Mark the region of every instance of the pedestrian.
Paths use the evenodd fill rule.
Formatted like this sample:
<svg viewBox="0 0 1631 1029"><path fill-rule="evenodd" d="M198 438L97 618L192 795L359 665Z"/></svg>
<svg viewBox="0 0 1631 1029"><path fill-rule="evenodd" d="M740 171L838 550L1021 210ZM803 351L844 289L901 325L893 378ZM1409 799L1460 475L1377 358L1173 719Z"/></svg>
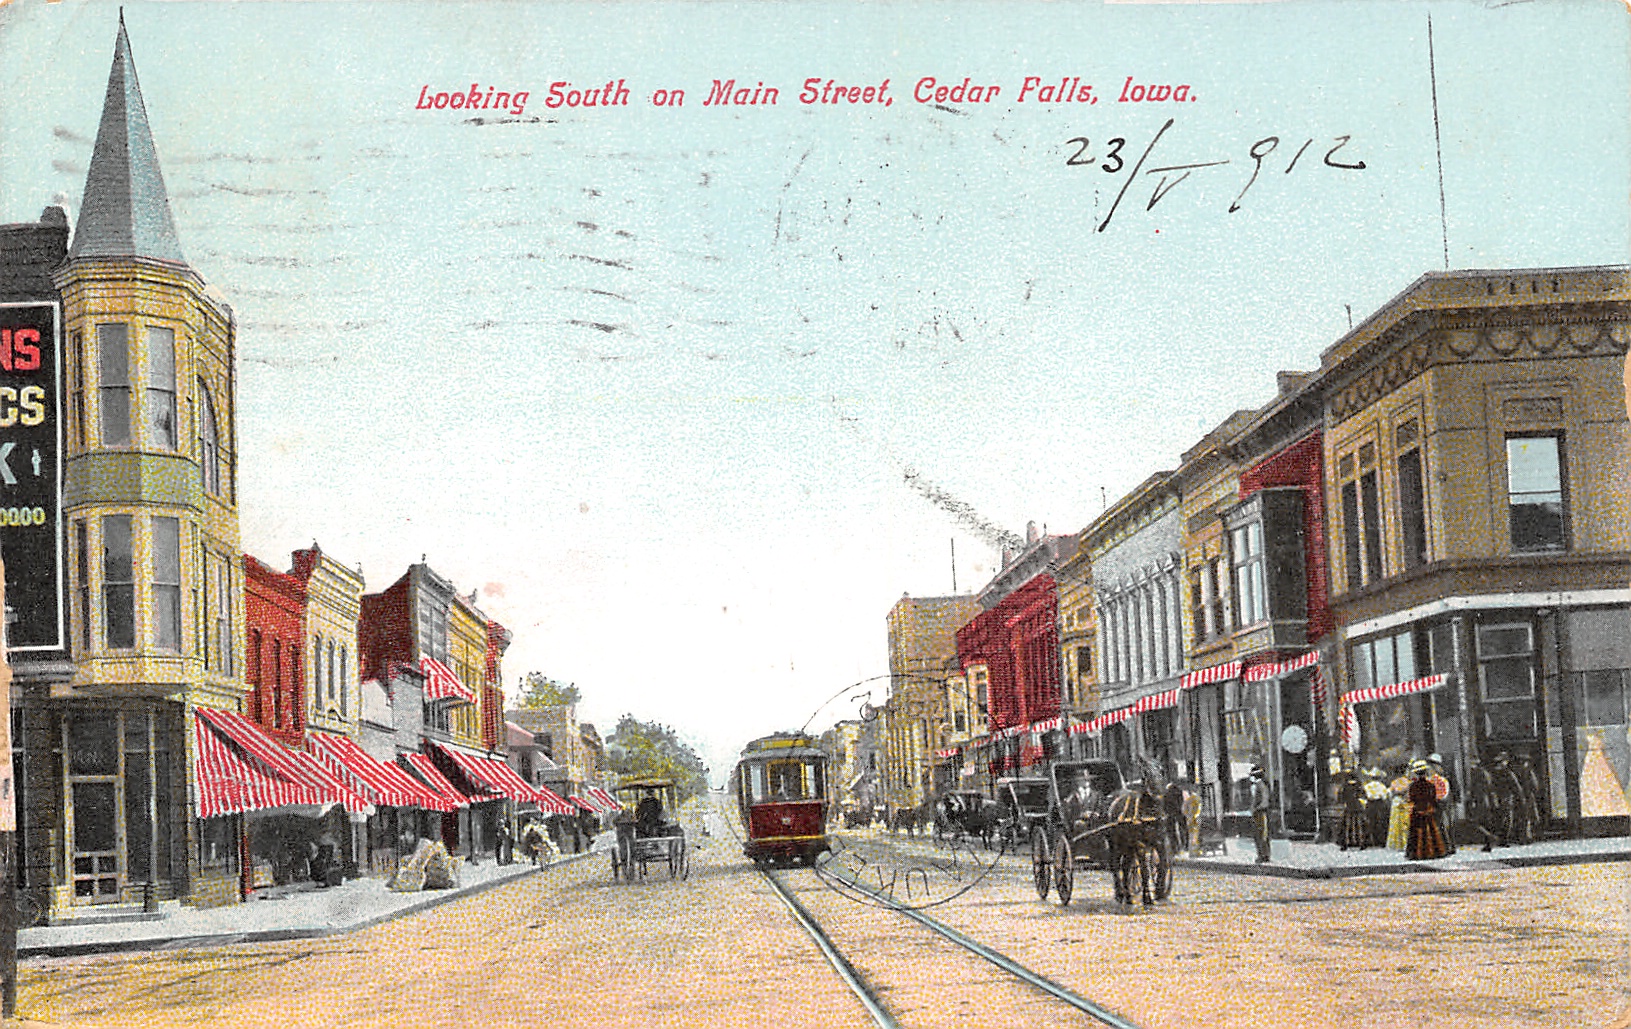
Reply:
<svg viewBox="0 0 1631 1029"><path fill-rule="evenodd" d="M1338 837L1339 849L1344 851L1350 848L1365 849L1372 845L1366 809L1366 798L1358 775L1351 770L1344 777L1338 792L1338 800L1342 807L1342 819Z"/></svg>
<svg viewBox="0 0 1631 1029"><path fill-rule="evenodd" d="M1456 850L1454 839L1454 816L1453 807L1460 799L1454 784L1446 770L1442 756L1436 752L1428 756L1429 779L1434 783L1439 824L1449 853L1453 854Z"/></svg>
<svg viewBox="0 0 1631 1029"><path fill-rule="evenodd" d="M1407 842L1409 823L1409 803L1406 795L1410 786L1411 778L1406 767L1401 765L1396 767L1396 775L1389 785L1391 796L1390 815L1386 840L1387 849L1404 851Z"/></svg>
<svg viewBox="0 0 1631 1029"><path fill-rule="evenodd" d="M1417 762L1414 767L1413 776L1407 791L1409 814L1408 840L1405 850L1406 859L1413 861L1434 860L1446 856L1448 849L1438 820L1436 788L1430 777L1432 771L1426 762Z"/></svg>
<svg viewBox="0 0 1631 1029"><path fill-rule="evenodd" d="M498 825L495 841L495 859L498 865L510 865L513 861L513 841L507 821L501 819Z"/></svg>
<svg viewBox="0 0 1631 1029"><path fill-rule="evenodd" d="M1255 765L1251 770L1251 808L1253 835L1257 854L1256 863L1269 863L1271 856L1271 850L1269 832L1269 817L1270 793L1265 771L1261 765Z"/></svg>

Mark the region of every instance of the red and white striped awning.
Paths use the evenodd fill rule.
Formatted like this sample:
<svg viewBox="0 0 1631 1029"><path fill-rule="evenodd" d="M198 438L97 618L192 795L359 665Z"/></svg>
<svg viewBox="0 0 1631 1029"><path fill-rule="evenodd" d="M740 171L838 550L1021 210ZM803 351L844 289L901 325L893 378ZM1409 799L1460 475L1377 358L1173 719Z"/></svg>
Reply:
<svg viewBox="0 0 1631 1029"><path fill-rule="evenodd" d="M1142 697L1132 705L1133 714L1143 714L1174 706L1178 703L1180 688L1175 688Z"/></svg>
<svg viewBox="0 0 1631 1029"><path fill-rule="evenodd" d="M1295 658L1280 662L1267 662L1254 665L1244 671L1244 681L1253 682L1267 680L1305 668L1317 665L1319 661L1319 652L1311 651Z"/></svg>
<svg viewBox="0 0 1631 1029"><path fill-rule="evenodd" d="M585 789L591 798L601 803L604 811L615 811L621 809L621 805L610 793L598 786L589 786Z"/></svg>
<svg viewBox="0 0 1631 1029"><path fill-rule="evenodd" d="M570 795L567 799L577 808L585 812L593 814L598 812L596 807L582 797L575 795Z"/></svg>
<svg viewBox="0 0 1631 1029"><path fill-rule="evenodd" d="M576 815L576 810L572 804L548 787L544 786L532 787L535 791L535 802L542 811L550 813L565 815Z"/></svg>
<svg viewBox="0 0 1631 1029"><path fill-rule="evenodd" d="M425 676L424 695L427 700L454 698L469 703L475 703L475 694L444 664L430 656L422 656L420 660L420 668Z"/></svg>
<svg viewBox="0 0 1631 1029"><path fill-rule="evenodd" d="M426 786L441 796L455 807L467 807L470 800L449 782L435 766L431 759L426 755L418 753L405 753L400 756L414 771Z"/></svg>
<svg viewBox="0 0 1631 1029"><path fill-rule="evenodd" d="M1389 699L1438 688L1445 684L1448 678L1446 672L1397 683L1349 691L1341 696L1340 702L1347 705L1384 699Z"/></svg>
<svg viewBox="0 0 1631 1029"><path fill-rule="evenodd" d="M349 777L336 772L329 768L325 761L313 754L301 751L289 751L296 761L324 791L339 797L341 803L350 814L371 815L375 810L375 805L367 796L348 781Z"/></svg>
<svg viewBox="0 0 1631 1029"><path fill-rule="evenodd" d="M399 767L376 759L349 737L323 732L308 733L312 753L327 763L331 770L349 776L357 790L370 797L376 804L397 807L419 807L427 810L448 811L455 809L454 802L421 784Z"/></svg>
<svg viewBox="0 0 1631 1029"><path fill-rule="evenodd" d="M195 721L197 817L205 818L298 805L320 807L332 803L315 784L302 777L290 778L261 764L206 718L199 718Z"/></svg>
<svg viewBox="0 0 1631 1029"><path fill-rule="evenodd" d="M1100 715L1085 722L1073 722L1069 730L1074 734L1097 733L1110 725L1126 721L1134 714L1133 706L1127 706Z"/></svg>
<svg viewBox="0 0 1631 1029"><path fill-rule="evenodd" d="M958 748L942 748L934 751L935 757L941 759L947 759L955 757L958 753Z"/></svg>
<svg viewBox="0 0 1631 1029"><path fill-rule="evenodd" d="M1231 661L1186 673L1180 677L1180 689L1190 689L1200 685L1231 680L1241 676L1242 662L1238 660Z"/></svg>

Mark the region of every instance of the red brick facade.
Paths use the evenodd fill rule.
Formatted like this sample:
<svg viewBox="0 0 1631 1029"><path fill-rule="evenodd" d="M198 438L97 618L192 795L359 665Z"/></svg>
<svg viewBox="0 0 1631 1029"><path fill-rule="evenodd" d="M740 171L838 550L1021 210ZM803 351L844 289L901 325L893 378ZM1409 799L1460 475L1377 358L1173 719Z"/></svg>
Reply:
<svg viewBox="0 0 1631 1029"><path fill-rule="evenodd" d="M246 645L245 649L246 713L271 734L294 746L301 746L306 726L303 678L305 585L300 579L271 568L250 555L244 555Z"/></svg>
<svg viewBox="0 0 1631 1029"><path fill-rule="evenodd" d="M1050 575L1037 574L995 606L975 617L957 633L958 663L965 669L983 663L989 671L988 701L989 727L994 731L1061 715L1060 662L1057 581Z"/></svg>
<svg viewBox="0 0 1631 1029"><path fill-rule="evenodd" d="M1326 546L1323 489L1322 433L1315 431L1242 472L1240 478L1239 497L1244 501L1262 489L1278 487L1298 487L1303 495L1303 544L1307 599L1307 640L1312 645L1333 628L1333 617L1329 606L1328 563Z"/></svg>

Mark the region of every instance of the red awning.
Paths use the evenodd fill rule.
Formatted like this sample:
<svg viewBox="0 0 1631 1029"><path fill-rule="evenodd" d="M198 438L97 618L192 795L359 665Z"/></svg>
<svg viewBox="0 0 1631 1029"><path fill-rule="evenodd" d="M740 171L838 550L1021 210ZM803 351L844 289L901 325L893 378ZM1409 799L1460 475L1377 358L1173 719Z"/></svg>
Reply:
<svg viewBox="0 0 1631 1029"><path fill-rule="evenodd" d="M405 753L400 756L420 777L427 786L455 807L467 807L471 800L464 795L445 778L427 755L416 753Z"/></svg>
<svg viewBox="0 0 1631 1029"><path fill-rule="evenodd" d="M501 759L470 754L453 748L438 746L441 751L474 782L497 794L524 803L535 803L543 810L559 814L574 814L577 809L548 789L529 785Z"/></svg>
<svg viewBox="0 0 1631 1029"><path fill-rule="evenodd" d="M322 806L330 801L315 786L304 779L290 779L267 769L236 746L205 717L195 721L197 804L198 817L204 818L297 805Z"/></svg>
<svg viewBox="0 0 1631 1029"><path fill-rule="evenodd" d="M1341 703L1351 705L1357 703L1394 698L1440 687L1447 681L1448 676L1444 673L1437 674L1397 683L1350 691L1342 695L1340 699Z"/></svg>
<svg viewBox="0 0 1631 1029"><path fill-rule="evenodd" d="M420 660L420 668L426 678L424 686L424 695L427 700L445 699L450 697L469 703L475 703L475 694L444 664L431 657L423 656Z"/></svg>
<svg viewBox="0 0 1631 1029"><path fill-rule="evenodd" d="M1242 669L1242 661L1235 660L1186 673L1180 677L1180 689L1190 689L1200 685L1231 680L1240 677Z"/></svg>
<svg viewBox="0 0 1631 1029"><path fill-rule="evenodd" d="M333 771L351 778L357 790L372 798L376 804L397 807L419 807L427 810L448 811L454 809L454 802L421 784L398 766L376 759L350 738L329 733L317 732L308 734L313 753Z"/></svg>
<svg viewBox="0 0 1631 1029"><path fill-rule="evenodd" d="M534 788L536 792L536 802L542 811L556 814L569 815L576 815L576 808L547 786L539 786Z"/></svg>
<svg viewBox="0 0 1631 1029"><path fill-rule="evenodd" d="M621 804L608 792L597 786L590 786L585 789L590 797L602 804L602 810L607 811L621 810Z"/></svg>
<svg viewBox="0 0 1631 1029"><path fill-rule="evenodd" d="M597 808L586 800L576 795L571 795L568 799L578 808L587 813L598 813Z"/></svg>
<svg viewBox="0 0 1631 1029"><path fill-rule="evenodd" d="M254 721L240 714L219 709L197 707L196 714L268 770L287 781L304 785L314 790L322 803L340 803L350 811L361 813L370 810L370 802L333 776L303 752L290 750L272 738Z"/></svg>

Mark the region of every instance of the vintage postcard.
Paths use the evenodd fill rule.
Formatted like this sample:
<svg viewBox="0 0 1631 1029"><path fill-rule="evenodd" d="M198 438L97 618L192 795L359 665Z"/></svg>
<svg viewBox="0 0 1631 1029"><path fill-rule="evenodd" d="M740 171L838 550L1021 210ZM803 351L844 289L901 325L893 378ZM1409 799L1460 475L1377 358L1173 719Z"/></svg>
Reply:
<svg viewBox="0 0 1631 1029"><path fill-rule="evenodd" d="M1523 1027L1631 1025L1631 266L1631 19L1623 2L1372 2L162 2L0 1L0 558L4 558L11 756L0 779L0 1014L31 1026L710 1026Z"/></svg>

